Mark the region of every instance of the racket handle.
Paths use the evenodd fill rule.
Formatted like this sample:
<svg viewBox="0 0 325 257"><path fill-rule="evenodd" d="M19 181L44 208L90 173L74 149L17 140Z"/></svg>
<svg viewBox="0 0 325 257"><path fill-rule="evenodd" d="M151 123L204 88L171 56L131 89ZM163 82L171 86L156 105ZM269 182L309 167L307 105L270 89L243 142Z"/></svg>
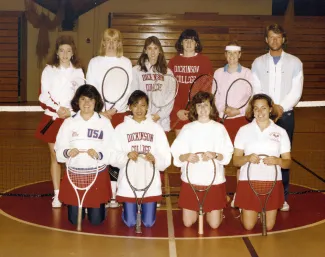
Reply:
<svg viewBox="0 0 325 257"><path fill-rule="evenodd" d="M136 223L135 232L138 234L142 233L141 228L141 212L139 211L137 212Z"/></svg>
<svg viewBox="0 0 325 257"><path fill-rule="evenodd" d="M261 215L262 221L262 234L263 236L267 236L267 232L266 221L266 215L265 211L262 211Z"/></svg>
<svg viewBox="0 0 325 257"><path fill-rule="evenodd" d="M198 229L198 234L202 235L204 233L203 226L203 213L199 214Z"/></svg>
<svg viewBox="0 0 325 257"><path fill-rule="evenodd" d="M52 118L44 127L40 132L40 133L44 135L51 125L52 125L54 121Z"/></svg>
<svg viewBox="0 0 325 257"><path fill-rule="evenodd" d="M82 207L79 207L78 209L77 224L77 231L81 231L81 227L82 215Z"/></svg>

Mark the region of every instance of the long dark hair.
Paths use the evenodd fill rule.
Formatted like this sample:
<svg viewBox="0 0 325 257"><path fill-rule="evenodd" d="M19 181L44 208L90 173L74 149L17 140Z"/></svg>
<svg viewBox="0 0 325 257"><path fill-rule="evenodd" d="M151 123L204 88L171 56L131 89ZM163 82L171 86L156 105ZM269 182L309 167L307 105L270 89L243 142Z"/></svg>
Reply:
<svg viewBox="0 0 325 257"><path fill-rule="evenodd" d="M185 29L181 34L175 45L175 47L178 53L183 53L184 51L184 49L182 43L184 39L191 39L195 40L196 43L195 52L198 53L202 52L203 48L201 43L199 37L198 33L195 30L191 29Z"/></svg>
<svg viewBox="0 0 325 257"><path fill-rule="evenodd" d="M155 70L156 71L160 73L165 74L167 73L167 62L165 58L163 49L161 43L157 37L153 36L149 37L148 37L145 41L142 53L137 62L137 63L140 67L141 71L143 71L148 72L145 62L149 59L147 54L146 53L147 47L151 44L153 43L154 45L158 46L159 50L159 53L157 61L153 66Z"/></svg>
<svg viewBox="0 0 325 257"><path fill-rule="evenodd" d="M79 105L79 101L80 97L84 96L89 98L91 99L95 99L95 104L94 111L97 112L101 112L104 106L104 104L100 94L97 89L94 86L87 84L80 86L77 90L72 100L71 101L71 105L74 112L78 112L80 109Z"/></svg>
<svg viewBox="0 0 325 257"><path fill-rule="evenodd" d="M202 103L206 101L209 101L211 108L211 110L209 116L211 120L216 120L218 113L217 109L215 105L214 97L211 93L200 91L193 97L193 98L190 105L189 114L188 116L190 121L194 121L198 119L198 115L196 107L196 104Z"/></svg>
<svg viewBox="0 0 325 257"><path fill-rule="evenodd" d="M68 35L63 35L59 37L58 37L56 41L55 48L51 55L49 59L48 64L52 66L59 67L60 65L60 61L57 55L58 50L61 45L70 45L72 49L73 55L70 60L70 61L75 68L82 68L82 66L77 50L73 37L72 37Z"/></svg>

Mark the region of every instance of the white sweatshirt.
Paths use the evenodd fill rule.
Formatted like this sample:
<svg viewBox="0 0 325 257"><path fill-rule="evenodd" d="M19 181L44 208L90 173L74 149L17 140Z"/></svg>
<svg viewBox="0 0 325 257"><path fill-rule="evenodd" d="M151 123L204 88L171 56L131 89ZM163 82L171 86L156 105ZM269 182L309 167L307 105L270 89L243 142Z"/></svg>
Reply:
<svg viewBox="0 0 325 257"><path fill-rule="evenodd" d="M171 151L174 159L174 165L181 168L181 180L187 183L186 170L187 162L181 162L179 159L180 155L189 153L206 152L208 151L223 154L223 160L219 161L215 160L216 166L216 177L213 184L220 184L225 182L224 168L223 165L227 165L231 159L233 151L233 146L228 134L224 126L216 121L211 120L207 123L202 123L198 121L195 121L185 125L182 129L180 133L176 138L171 147ZM194 171L191 175L191 183L199 185L207 185L211 183L211 173L213 173L213 168L211 161L205 162L202 161L197 164L190 164L190 168Z"/></svg>
<svg viewBox="0 0 325 257"><path fill-rule="evenodd" d="M131 88L131 92L136 90L140 90L146 93L149 97L149 113L153 114L157 113L161 118L156 122L163 127L164 131L170 131L170 114L173 108L174 100L170 102L167 106L164 107L159 110L155 105L151 104L151 95L153 91L158 89L153 88L152 86L154 82L159 83L159 82L163 83L162 76L158 75L162 75L154 71L153 67L151 66L149 62L146 62L146 65L148 72L141 71L139 65L133 66L133 78ZM172 100L175 95L172 91L172 96L166 96L162 93L163 94L156 93L157 96L161 96L167 99L167 104L170 98ZM168 69L166 74L173 75L172 70ZM164 100L160 101L158 99L157 103L161 103L165 104ZM167 79L172 77L166 77Z"/></svg>
<svg viewBox="0 0 325 257"><path fill-rule="evenodd" d="M277 64L274 64L273 57L268 53L255 59L252 65L252 69L255 93L264 93L268 95L273 99L274 103L282 106L285 112L286 111L292 110L294 106L298 103L301 97L303 88L303 66L301 61L296 57L283 51L282 52L281 57Z"/></svg>
<svg viewBox="0 0 325 257"><path fill-rule="evenodd" d="M123 97L115 104L114 108L120 113L125 112L127 108L127 102L131 91L130 86L132 79L132 65L131 61L127 58L123 56L119 58L117 57L98 56L91 59L88 66L87 74L86 78L88 83L96 87L100 94L102 95L102 82L106 72L111 68L115 66L121 67L126 70L129 77L129 82L127 90ZM108 103L105 103L107 111L111 108L112 104Z"/></svg>
<svg viewBox="0 0 325 257"><path fill-rule="evenodd" d="M70 103L76 91L79 86L84 84L84 74L81 68L74 68L70 62L70 68L58 67L47 65L43 70L41 78L41 93L39 97L39 101L45 105L46 105L45 114L52 117L57 118L58 116L56 112L60 107L60 106L68 108L72 111Z"/></svg>
<svg viewBox="0 0 325 257"><path fill-rule="evenodd" d="M103 116L95 112L93 116L87 121L83 119L79 112L68 119L65 119L57 135L56 142L54 148L55 149L58 162L65 163L69 160L68 151L73 148L82 149L84 150L93 149L100 155L99 164L102 171L107 165L113 161L115 154L113 150L112 143L115 132L109 120Z"/></svg>
<svg viewBox="0 0 325 257"><path fill-rule="evenodd" d="M118 186L117 195L130 198L134 198L134 195L126 179L126 164L128 160L127 154L132 151L150 153L155 157L155 175L153 183L147 192L145 197L154 196L158 196L162 194L161 187L161 180L159 175L159 171L164 171L171 163L171 156L169 144L166 136L161 126L152 121L149 115L146 120L139 123L132 118L132 116L126 116L123 123L119 124L115 129L115 137L114 143L117 156L116 162L111 165L121 168L120 169L118 180ZM142 197L142 192L137 195Z"/></svg>

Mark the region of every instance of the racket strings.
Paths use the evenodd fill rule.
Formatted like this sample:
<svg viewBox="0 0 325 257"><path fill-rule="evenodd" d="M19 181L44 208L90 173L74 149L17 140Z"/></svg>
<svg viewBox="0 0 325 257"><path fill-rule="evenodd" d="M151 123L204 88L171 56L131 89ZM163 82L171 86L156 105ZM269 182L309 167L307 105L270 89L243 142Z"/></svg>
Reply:
<svg viewBox="0 0 325 257"><path fill-rule="evenodd" d="M239 79L234 81L228 89L226 95L226 106L229 106L234 108L239 109L247 105L253 93L253 90L251 84L247 81L243 79Z"/></svg>
<svg viewBox="0 0 325 257"><path fill-rule="evenodd" d="M152 87L156 90L151 91L151 101L154 106L158 108L161 108L166 106L170 104L175 98L178 92L178 84L177 79L170 75L166 75L160 80L158 80L154 82L154 87Z"/></svg>
<svg viewBox="0 0 325 257"><path fill-rule="evenodd" d="M114 67L107 71L107 72L104 77L102 84L102 90L104 101L112 104L117 102L118 101L123 97L126 92L129 82L129 77L127 73L123 68L119 67Z"/></svg>
<svg viewBox="0 0 325 257"><path fill-rule="evenodd" d="M251 186L255 191L258 194L262 196L264 195L264 196L270 193L275 183L275 181L251 181L249 182Z"/></svg>
<svg viewBox="0 0 325 257"><path fill-rule="evenodd" d="M214 78L212 76L208 75L204 75L195 80L190 90L189 98L190 102L196 94L200 91L212 93L213 84L215 84ZM216 86L213 87L216 88Z"/></svg>
<svg viewBox="0 0 325 257"><path fill-rule="evenodd" d="M82 173L76 173L75 170L72 171L68 169L69 176L71 181L77 188L81 189L85 189L90 185L91 185L94 180L96 177L96 173L93 172L93 170L89 170L89 173L86 173L84 169Z"/></svg>

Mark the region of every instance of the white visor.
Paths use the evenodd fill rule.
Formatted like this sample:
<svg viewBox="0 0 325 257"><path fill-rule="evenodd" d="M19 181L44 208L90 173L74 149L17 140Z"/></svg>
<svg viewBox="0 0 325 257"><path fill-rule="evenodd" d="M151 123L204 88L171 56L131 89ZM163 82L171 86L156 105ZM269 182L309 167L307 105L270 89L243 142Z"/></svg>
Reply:
<svg viewBox="0 0 325 257"><path fill-rule="evenodd" d="M228 51L241 51L241 47L240 46L228 45L230 46L226 46L225 50Z"/></svg>

